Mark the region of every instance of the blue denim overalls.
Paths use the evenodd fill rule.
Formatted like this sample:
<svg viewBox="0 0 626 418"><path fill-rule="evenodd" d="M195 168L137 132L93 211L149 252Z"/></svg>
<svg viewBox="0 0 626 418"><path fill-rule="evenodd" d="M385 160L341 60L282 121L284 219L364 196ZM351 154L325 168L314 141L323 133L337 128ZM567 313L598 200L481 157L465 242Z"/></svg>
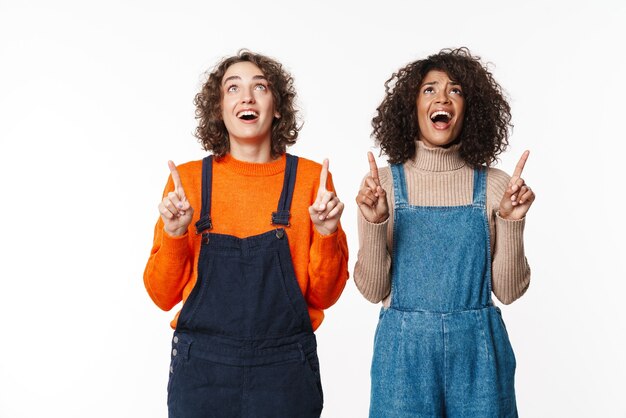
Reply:
<svg viewBox="0 0 626 418"><path fill-rule="evenodd" d="M203 234L199 259L197 282L183 306L173 338L168 395L169 418L292 417L320 417L323 403L315 338L306 304L296 279L285 229L279 227L262 234L241 239L233 236L206 232L212 228L210 214L212 174L212 156L203 159L202 211L200 219L196 224L197 233ZM272 213L272 224L288 226L298 158L287 154L284 182L277 212Z"/></svg>
<svg viewBox="0 0 626 418"><path fill-rule="evenodd" d="M448 207L421 207L408 205L404 169L403 165L391 165L395 195L392 266L391 306L382 309L375 339L371 378L372 389L370 411L370 418L393 417L517 417L514 387L515 358L499 310L491 301L491 263L488 222L486 216L486 169L475 170L472 205Z"/></svg>

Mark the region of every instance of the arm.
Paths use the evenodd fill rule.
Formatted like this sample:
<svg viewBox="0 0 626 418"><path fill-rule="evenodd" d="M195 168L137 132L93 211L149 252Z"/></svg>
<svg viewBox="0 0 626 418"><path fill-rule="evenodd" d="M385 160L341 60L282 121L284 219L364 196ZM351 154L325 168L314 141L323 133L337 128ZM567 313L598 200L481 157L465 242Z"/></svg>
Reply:
<svg viewBox="0 0 626 418"><path fill-rule="evenodd" d="M390 276L391 264L391 257L390 252L387 246L387 232L390 221L388 219L381 223L377 224L371 223L366 220L359 211L357 221L358 225L359 245L359 249L356 263L354 269L354 280L358 289L367 300L373 303L378 303L388 296L391 290L391 280Z"/></svg>
<svg viewBox="0 0 626 418"><path fill-rule="evenodd" d="M176 167L173 163L169 162L171 174L163 194L163 198L159 206L160 217L155 227L153 245L149 259L144 272L144 284L148 293L157 306L164 310L169 310L182 300L182 291L192 274L192 254L187 230L193 215L193 209L187 199Z"/></svg>
<svg viewBox="0 0 626 418"><path fill-rule="evenodd" d="M326 309L333 305L342 293L349 275L348 270L348 250L346 236L340 225L339 221L345 205L337 198L330 174L328 172L328 160L325 160L321 170L316 201L308 208L311 219L311 243L308 268L309 284L305 297L309 306L319 309Z"/></svg>
<svg viewBox="0 0 626 418"><path fill-rule="evenodd" d="M349 275L348 270L348 250L346 236L340 226L332 235L322 235L312 227L312 240L310 252L310 259L308 268L309 280L309 286L305 297L308 305L318 309L327 309L335 303L343 291Z"/></svg>
<svg viewBox="0 0 626 418"><path fill-rule="evenodd" d="M535 198L534 193L521 177L529 153L527 150L520 159L511 178L502 175L500 181L496 181L496 196L501 196L497 209L493 208L492 216L494 220L495 236L492 260L492 289L497 298L504 304L509 304L521 297L528 288L530 280L530 270L524 252L523 233L526 215Z"/></svg>
<svg viewBox="0 0 626 418"><path fill-rule="evenodd" d="M525 219L517 220L508 220L501 218L494 210L495 224L495 237L494 248L492 258L492 290L496 297L504 304L510 304L522 296L526 291L530 283L530 269L525 256L523 238Z"/></svg>
<svg viewBox="0 0 626 418"><path fill-rule="evenodd" d="M381 185L378 169L373 154L368 151L368 160L370 168L369 175L365 176L356 198L356 202L359 208L358 217L359 250L354 272L355 284L364 297L371 302L378 303L389 294L391 287L390 271L391 267L391 258L387 243L387 234L390 222L390 209L393 205L389 202L390 196Z"/></svg>
<svg viewBox="0 0 626 418"><path fill-rule="evenodd" d="M149 295L156 305L167 312L182 300L182 291L192 274L191 249L189 245L189 237L187 233L179 237L173 237L164 232L162 220L160 218L155 227L153 246L144 273L144 284Z"/></svg>

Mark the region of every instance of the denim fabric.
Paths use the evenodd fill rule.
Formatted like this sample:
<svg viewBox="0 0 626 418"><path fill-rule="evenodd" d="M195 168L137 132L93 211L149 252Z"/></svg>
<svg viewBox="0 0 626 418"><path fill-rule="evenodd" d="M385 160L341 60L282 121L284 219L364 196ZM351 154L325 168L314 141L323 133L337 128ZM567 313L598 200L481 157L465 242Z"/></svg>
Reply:
<svg viewBox="0 0 626 418"><path fill-rule="evenodd" d="M515 358L499 310L492 304L489 234L485 205L486 193L486 170L475 170L472 205L452 207L416 207L408 204L403 166L392 165L395 198L394 207L394 245L392 257L391 307L382 309L375 337L371 374L372 382L370 417L517 417L514 387Z"/></svg>
<svg viewBox="0 0 626 418"><path fill-rule="evenodd" d="M176 331L173 338L168 399L169 416L179 418L216 418L245 417L252 418L297 417L312 418L319 417L322 409L323 399L314 334L292 336L288 339L236 342L230 339L194 333Z"/></svg>
<svg viewBox="0 0 626 418"><path fill-rule="evenodd" d="M243 418L295 417L315 418L320 416L323 404L323 398L315 340L307 307L294 273L287 235L282 227L260 235L244 238L202 231L202 244L199 257L197 282L182 308L172 342L170 377L168 385L168 409L170 418L232 417ZM288 155L284 185L278 209L287 221L295 179L294 157ZM200 226L210 226L211 159L204 159L203 174L203 204L201 218L207 221Z"/></svg>

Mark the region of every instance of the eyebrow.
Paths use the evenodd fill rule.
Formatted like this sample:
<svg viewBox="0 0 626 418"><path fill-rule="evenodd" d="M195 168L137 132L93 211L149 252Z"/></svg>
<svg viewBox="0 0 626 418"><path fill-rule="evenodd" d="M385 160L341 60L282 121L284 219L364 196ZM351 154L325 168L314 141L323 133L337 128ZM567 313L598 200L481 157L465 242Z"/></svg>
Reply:
<svg viewBox="0 0 626 418"><path fill-rule="evenodd" d="M227 83L228 81L236 79L241 81L241 77L236 75L233 75L223 80L223 85ZM263 80L267 81L266 77L262 75L256 75L251 78L254 80Z"/></svg>
<svg viewBox="0 0 626 418"><path fill-rule="evenodd" d="M435 85L440 83L437 81L433 81L431 82L423 83L422 86L429 85ZM461 84L455 81L452 81L452 80L448 83L446 84L451 85L461 86Z"/></svg>

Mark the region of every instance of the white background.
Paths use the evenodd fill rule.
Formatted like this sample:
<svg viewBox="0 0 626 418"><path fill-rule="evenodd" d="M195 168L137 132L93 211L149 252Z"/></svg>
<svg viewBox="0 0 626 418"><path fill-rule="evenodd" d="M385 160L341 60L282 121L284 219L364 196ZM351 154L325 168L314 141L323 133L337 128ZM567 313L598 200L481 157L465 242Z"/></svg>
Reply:
<svg viewBox="0 0 626 418"><path fill-rule="evenodd" d="M168 174L167 159L180 163L205 156L192 134L195 125L193 101L204 72L222 58L244 47L278 58L295 77L304 128L292 152L319 161L329 156L337 191L346 205L342 223L349 237L351 273L357 251L354 196L367 167L366 152L372 148L370 120L384 93L383 84L398 67L449 46L466 46L492 65L493 74L510 96L515 125L510 148L497 166L509 172L525 148L532 150L524 175L539 197L528 215L525 243L533 274L528 294L502 310L518 360L516 387L521 417L626 417L626 329L624 309L626 269L623 162L624 158L626 3L606 0L587 3L528 1L506 6L499 2L428 2L389 0L383 2L141 1L0 1L0 320L0 417L165 417L171 316L154 306L143 289L142 274L150 249L157 205ZM317 333L325 394L324 417L366 417L369 399L369 371L373 336L379 308L362 298L351 281Z"/></svg>

